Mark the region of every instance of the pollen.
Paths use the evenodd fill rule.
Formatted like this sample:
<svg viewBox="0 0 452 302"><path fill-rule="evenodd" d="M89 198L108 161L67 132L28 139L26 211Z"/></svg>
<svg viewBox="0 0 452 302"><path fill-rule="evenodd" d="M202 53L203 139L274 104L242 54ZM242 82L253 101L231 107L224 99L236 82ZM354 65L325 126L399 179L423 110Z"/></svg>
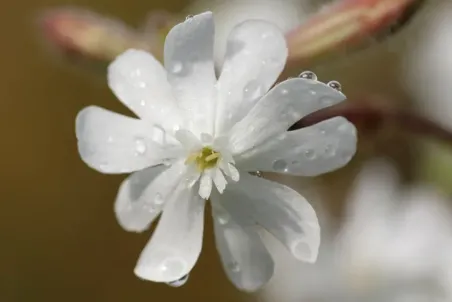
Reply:
<svg viewBox="0 0 452 302"><path fill-rule="evenodd" d="M200 172L205 171L203 170L214 168L217 164L221 156L221 154L210 147L203 147L200 151L192 154L186 159L185 164L190 164L195 163L197 168Z"/></svg>

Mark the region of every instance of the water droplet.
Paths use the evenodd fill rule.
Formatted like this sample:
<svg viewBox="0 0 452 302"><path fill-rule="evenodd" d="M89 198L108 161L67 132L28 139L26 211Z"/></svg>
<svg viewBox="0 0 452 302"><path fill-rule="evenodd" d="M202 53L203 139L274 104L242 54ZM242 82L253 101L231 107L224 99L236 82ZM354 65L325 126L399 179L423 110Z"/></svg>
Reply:
<svg viewBox="0 0 452 302"><path fill-rule="evenodd" d="M186 264L184 260L179 258L170 258L165 260L161 266L161 270L163 274L169 277L180 276L185 270L186 272Z"/></svg>
<svg viewBox="0 0 452 302"><path fill-rule="evenodd" d="M189 275L188 273L187 275L186 275L179 279L171 282L165 283L168 285L172 287L178 287L182 286L188 281Z"/></svg>
<svg viewBox="0 0 452 302"><path fill-rule="evenodd" d="M341 91L342 89L342 85L337 81L331 81L327 83L328 86L336 90Z"/></svg>
<svg viewBox="0 0 452 302"><path fill-rule="evenodd" d="M306 242L302 241L295 241L292 247L292 252L294 256L298 259L303 260L310 260L312 256L311 248L309 246Z"/></svg>
<svg viewBox="0 0 452 302"><path fill-rule="evenodd" d="M283 172L287 172L288 166L286 161L284 160L276 160L273 164L273 169L276 171Z"/></svg>
<svg viewBox="0 0 452 302"><path fill-rule="evenodd" d="M146 104L145 100L141 100L140 103L140 105L144 107Z"/></svg>
<svg viewBox="0 0 452 302"><path fill-rule="evenodd" d="M251 101L256 99L261 96L261 92L262 88L260 84L256 81L251 81L244 87L243 92L243 98L246 100Z"/></svg>
<svg viewBox="0 0 452 302"><path fill-rule="evenodd" d="M326 130L322 129L321 131L320 129L320 134L323 135L327 134L326 133Z"/></svg>
<svg viewBox="0 0 452 302"><path fill-rule="evenodd" d="M217 216L217 220L220 225L226 225L229 221L230 220L229 215L225 214L227 213L223 213Z"/></svg>
<svg viewBox="0 0 452 302"><path fill-rule="evenodd" d="M249 126L248 130L249 128L249 132L254 132L255 131L255 127L253 126Z"/></svg>
<svg viewBox="0 0 452 302"><path fill-rule="evenodd" d="M324 151L326 156L330 157L335 155L336 153L336 151L333 145L328 145L326 146Z"/></svg>
<svg viewBox="0 0 452 302"><path fill-rule="evenodd" d="M164 201L163 198L163 197L160 193L156 193L155 197L154 202L156 205L162 205Z"/></svg>
<svg viewBox="0 0 452 302"><path fill-rule="evenodd" d="M266 65L267 63L267 61L266 60L262 60L261 64L262 62L262 65Z"/></svg>
<svg viewBox="0 0 452 302"><path fill-rule="evenodd" d="M317 80L317 76L314 72L310 71L306 71L302 72L299 76L300 78L313 80L315 81Z"/></svg>
<svg viewBox="0 0 452 302"><path fill-rule="evenodd" d="M146 83L142 81L141 81L137 83L137 86L141 88L145 88L146 87Z"/></svg>
<svg viewBox="0 0 452 302"><path fill-rule="evenodd" d="M185 21L189 21L193 19L195 17L192 15L187 15L185 19Z"/></svg>
<svg viewBox="0 0 452 302"><path fill-rule="evenodd" d="M173 127L173 131L175 131L175 132L180 130L180 125L176 125Z"/></svg>
<svg viewBox="0 0 452 302"><path fill-rule="evenodd" d="M282 89L281 92L282 95L286 95L290 92L286 89Z"/></svg>
<svg viewBox="0 0 452 302"><path fill-rule="evenodd" d="M183 66L181 62L174 62L172 66L171 71L175 74L177 74L181 72L183 68Z"/></svg>
<svg viewBox="0 0 452 302"><path fill-rule="evenodd" d="M262 178L263 176L262 172L260 171L255 171L253 174L258 177Z"/></svg>
<svg viewBox="0 0 452 302"><path fill-rule="evenodd" d="M113 136L108 136L107 141L108 143L112 143L114 141Z"/></svg>
<svg viewBox="0 0 452 302"><path fill-rule="evenodd" d="M321 97L319 101L322 105L326 107L326 106L330 106L334 104L334 100L330 97L324 96L325 97Z"/></svg>
<svg viewBox="0 0 452 302"><path fill-rule="evenodd" d="M304 151L304 154L307 159L311 160L315 158L316 156L315 152L313 151L315 150L309 149L308 149Z"/></svg>
<svg viewBox="0 0 452 302"><path fill-rule="evenodd" d="M238 263L234 261L232 263L231 261L228 265L229 268L232 272L237 273L240 271L240 267Z"/></svg>
<svg viewBox="0 0 452 302"><path fill-rule="evenodd" d="M135 140L135 149L137 154L140 155L142 155L147 152L145 151L147 150L146 143L143 139L140 138Z"/></svg>

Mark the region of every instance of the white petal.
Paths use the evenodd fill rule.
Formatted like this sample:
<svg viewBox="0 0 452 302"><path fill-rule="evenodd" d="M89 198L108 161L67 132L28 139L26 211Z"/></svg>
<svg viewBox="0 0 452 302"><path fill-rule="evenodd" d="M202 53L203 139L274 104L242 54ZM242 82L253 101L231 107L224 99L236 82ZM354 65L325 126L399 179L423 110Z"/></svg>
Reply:
<svg viewBox="0 0 452 302"><path fill-rule="evenodd" d="M128 231L141 232L147 229L153 221L160 213L184 174L186 167L181 161L168 168L163 165L146 169L135 173L130 176L121 184L115 204L115 211L119 224Z"/></svg>
<svg viewBox="0 0 452 302"><path fill-rule="evenodd" d="M212 189L212 180L211 176L207 173L203 173L200 180L199 191L199 195L204 199L208 199L210 196Z"/></svg>
<svg viewBox="0 0 452 302"><path fill-rule="evenodd" d="M165 43L164 54L165 64L168 74L168 80L171 85L179 106L194 124L189 129L198 133L201 131L212 133L213 129L214 107L214 86L216 81L213 58L214 28L212 13L208 12L189 18L184 22L175 26L168 34Z"/></svg>
<svg viewBox="0 0 452 302"><path fill-rule="evenodd" d="M312 126L294 131L284 133L245 153L236 159L240 169L248 171L265 171L283 173L302 176L316 176L342 167L348 163L356 151L357 143L356 129L353 124L341 117L335 117Z"/></svg>
<svg viewBox="0 0 452 302"><path fill-rule="evenodd" d="M171 195L156 229L151 239L142 252L135 268L135 274L140 278L156 282L169 282L177 280L188 274L195 264L201 251L202 244L204 217L204 209L205 201L192 191L183 186L179 186Z"/></svg>
<svg viewBox="0 0 452 302"><path fill-rule="evenodd" d="M285 245L295 258L308 262L315 262L317 258L320 241L320 228L316 214L311 205L298 193L292 189L283 185L264 179L253 176L243 173L240 182L228 185L223 195L228 204L222 203L230 212L233 218L238 217L241 219L251 219L266 229Z"/></svg>
<svg viewBox="0 0 452 302"><path fill-rule="evenodd" d="M143 119L146 119L153 123L159 124L168 130L173 130L176 125L180 125L183 122L180 117L172 93L171 87L167 80L166 70L163 67L152 55L144 51L131 49L118 56L110 65L108 69L108 82L110 87L120 101L122 102L138 116Z"/></svg>
<svg viewBox="0 0 452 302"><path fill-rule="evenodd" d="M216 135L220 135L229 130L229 128L242 118L256 102L262 96L266 93L275 82L284 67L288 52L285 39L283 33L274 25L265 21L255 20L249 20L242 23L233 29L228 38L226 54L222 72L218 81L218 97Z"/></svg>
<svg viewBox="0 0 452 302"><path fill-rule="evenodd" d="M104 173L130 173L151 166L159 164L165 159L172 158L180 154L180 147L176 146L164 145L161 139L165 134L162 130L144 121L124 116L96 106L91 106L80 111L76 119L76 133L78 140L78 147L81 158L92 168Z"/></svg>
<svg viewBox="0 0 452 302"><path fill-rule="evenodd" d="M220 169L221 168L225 175L232 179L232 180L236 182L239 181L240 177L240 174L236 167L232 164L224 160L221 160L219 164Z"/></svg>
<svg viewBox="0 0 452 302"><path fill-rule="evenodd" d="M192 152L197 150L198 149L200 150L202 147L201 141L190 131L186 130L179 130L175 132L175 137L182 145L187 151Z"/></svg>
<svg viewBox="0 0 452 302"><path fill-rule="evenodd" d="M222 172L221 169L217 168L211 170L211 176L216 187L219 192L222 193L224 190L227 184L225 177Z"/></svg>
<svg viewBox="0 0 452 302"><path fill-rule="evenodd" d="M284 132L293 124L303 117L315 111L338 103L344 100L345 96L340 92L323 83L316 81L299 78L294 78L281 83L276 86L256 104L246 116L232 128L230 142L232 145L234 154L241 153L257 146L270 138L278 135Z"/></svg>
<svg viewBox="0 0 452 302"><path fill-rule="evenodd" d="M214 226L216 245L221 258L224 269L228 277L235 286L240 289L246 291L255 291L267 283L273 274L274 268L274 264L271 257L258 234L248 225L240 224L233 220L230 215L220 204L218 199L219 195L212 195L212 207L214 222ZM228 198L221 203L228 203ZM219 198L223 199L223 195Z"/></svg>

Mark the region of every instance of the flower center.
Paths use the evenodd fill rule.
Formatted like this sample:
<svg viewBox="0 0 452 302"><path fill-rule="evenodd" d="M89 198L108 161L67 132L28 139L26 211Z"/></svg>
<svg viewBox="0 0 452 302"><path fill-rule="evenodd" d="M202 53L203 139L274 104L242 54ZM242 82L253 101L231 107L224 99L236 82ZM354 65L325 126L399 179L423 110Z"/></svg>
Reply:
<svg viewBox="0 0 452 302"><path fill-rule="evenodd" d="M197 169L201 172L205 171L203 170L214 168L217 164L221 156L221 154L210 147L204 147L198 152L196 152L190 155L185 162L187 164L196 163Z"/></svg>

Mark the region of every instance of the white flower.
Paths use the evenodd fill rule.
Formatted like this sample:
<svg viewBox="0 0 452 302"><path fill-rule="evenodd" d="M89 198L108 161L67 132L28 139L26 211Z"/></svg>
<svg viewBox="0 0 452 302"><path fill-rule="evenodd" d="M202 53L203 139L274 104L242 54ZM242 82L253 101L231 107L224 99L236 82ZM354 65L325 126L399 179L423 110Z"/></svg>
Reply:
<svg viewBox="0 0 452 302"><path fill-rule="evenodd" d="M452 3L449 1L439 1L426 6L426 12L423 17L425 19L418 23L420 27L415 38L405 40L409 43L407 49L411 51L405 57L404 80L412 94L413 99L417 101L419 112L440 123L450 131L452 130L452 124L451 120L452 110L452 102L449 96L452 92L452 87L449 82L452 77L452 35L450 34L452 30Z"/></svg>
<svg viewBox="0 0 452 302"><path fill-rule="evenodd" d="M247 21L235 28L230 34L224 67L219 79L215 78L213 55L214 26L211 13L204 13L191 18L173 28L167 36L164 52L164 68L150 54L136 50L130 50L119 56L109 67L108 76L109 85L118 98L140 118L138 119L123 116L98 107L87 107L79 113L76 124L79 149L82 159L91 167L104 173L134 173L122 183L116 200L115 211L119 222L126 230L140 232L146 230L162 211L162 216L152 238L141 254L134 272L141 278L158 282L170 282L179 279L191 271L201 251L205 200L210 199L214 218L216 242L226 273L236 286L245 290L254 290L266 283L273 273L273 261L260 239L257 226L263 227L283 243L297 259L312 262L316 260L320 239L318 222L314 210L304 198L291 188L248 174L252 171L267 171L306 176L314 176L343 166L350 160L356 149L356 132L353 125L340 116L307 128L287 133L288 127L305 115L344 100L343 94L320 82L298 78L291 79L279 84L266 94L284 67L287 51L284 37L276 27L263 21Z"/></svg>

